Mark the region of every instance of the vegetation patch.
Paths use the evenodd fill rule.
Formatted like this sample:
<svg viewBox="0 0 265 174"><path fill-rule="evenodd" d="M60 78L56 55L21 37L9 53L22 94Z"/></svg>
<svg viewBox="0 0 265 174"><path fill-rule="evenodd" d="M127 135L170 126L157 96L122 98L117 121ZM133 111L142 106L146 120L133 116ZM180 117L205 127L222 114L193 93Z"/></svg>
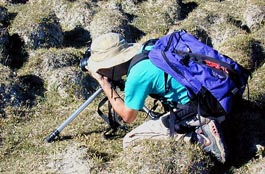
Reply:
<svg viewBox="0 0 265 174"><path fill-rule="evenodd" d="M165 2L160 0L155 3L151 1L145 1L136 5L132 8L129 7L131 6L127 6L126 12L130 14L133 14L132 22L130 23L146 34L152 34L154 33L162 35L166 33L168 30L170 25L174 24L174 22L178 21L180 18L180 8L179 4L175 1L167 1L167 3L163 3Z"/></svg>
<svg viewBox="0 0 265 174"><path fill-rule="evenodd" d="M209 172L212 164L213 164L209 157L210 156L205 155L199 147L195 145L184 143L186 142L175 142L168 139L163 141L144 141L137 143L137 146L131 147L122 153L119 157L115 159L115 163L113 161L108 169L110 169L110 173L114 172L123 173L152 173L164 173L162 174L171 173L205 173Z"/></svg>
<svg viewBox="0 0 265 174"><path fill-rule="evenodd" d="M227 55L235 60L240 64L245 67L251 70L253 70L260 66L264 61L264 59L260 53L260 50L258 50L259 45L258 42L249 35L244 34L243 36L242 34L226 40L220 47L219 51Z"/></svg>

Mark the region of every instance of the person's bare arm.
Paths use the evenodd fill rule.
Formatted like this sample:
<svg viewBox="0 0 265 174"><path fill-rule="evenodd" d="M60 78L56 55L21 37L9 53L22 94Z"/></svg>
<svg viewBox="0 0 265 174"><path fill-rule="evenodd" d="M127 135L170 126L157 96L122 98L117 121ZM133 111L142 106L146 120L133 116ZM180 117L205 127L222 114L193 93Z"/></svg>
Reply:
<svg viewBox="0 0 265 174"><path fill-rule="evenodd" d="M103 90L105 94L108 98L111 104L114 109L122 118L126 123L131 123L136 119L138 112L138 110L134 110L127 107L125 105L122 99L117 93L116 91L111 88L111 85L107 78L102 76L101 75L97 73L93 73L92 75L99 83Z"/></svg>

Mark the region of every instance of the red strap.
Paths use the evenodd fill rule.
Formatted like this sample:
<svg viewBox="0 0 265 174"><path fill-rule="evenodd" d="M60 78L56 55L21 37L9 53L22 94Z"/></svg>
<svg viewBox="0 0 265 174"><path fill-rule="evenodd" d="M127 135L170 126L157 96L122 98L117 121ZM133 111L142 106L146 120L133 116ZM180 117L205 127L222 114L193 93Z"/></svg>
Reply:
<svg viewBox="0 0 265 174"><path fill-rule="evenodd" d="M227 69L227 68L224 67L217 63L209 61L210 60L204 60L205 64L209 66L210 67L212 67L223 71L227 73L228 74L229 73Z"/></svg>

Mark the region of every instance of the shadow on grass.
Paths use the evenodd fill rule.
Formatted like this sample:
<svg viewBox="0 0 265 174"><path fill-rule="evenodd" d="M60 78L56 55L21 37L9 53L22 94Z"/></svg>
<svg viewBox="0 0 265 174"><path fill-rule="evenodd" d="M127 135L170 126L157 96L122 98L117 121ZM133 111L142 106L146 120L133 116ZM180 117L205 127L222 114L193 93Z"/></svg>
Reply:
<svg viewBox="0 0 265 174"><path fill-rule="evenodd" d="M86 136L90 135L94 133L101 134L104 139L107 140L114 140L123 138L127 132L127 131L128 130L123 127L120 128L116 130L110 129L111 128L106 128L98 130L88 132L84 132L78 135L81 136Z"/></svg>
<svg viewBox="0 0 265 174"><path fill-rule="evenodd" d="M230 115L227 116L226 120L223 124L224 135L228 151L228 157L227 162L223 165L217 165L215 170L214 168L214 173L229 173L234 168L239 168L245 165L250 162L250 160L257 158L257 151L258 153L257 145L265 146L265 121L264 110L260 109L252 103L248 101L243 101L239 103L239 104Z"/></svg>
<svg viewBox="0 0 265 174"><path fill-rule="evenodd" d="M125 129L119 129L116 131L108 131L108 129L102 128L103 129L91 130L93 131L84 132L73 135L59 135L55 137L52 141L55 142L62 141L66 141L74 139L76 137L83 137L88 136L94 134L102 134L102 137L107 140L111 140L120 139L124 137L127 132Z"/></svg>
<svg viewBox="0 0 265 174"><path fill-rule="evenodd" d="M70 135L62 135L64 136L60 135L60 134L55 137L53 137L55 138L51 140L54 142L63 141L71 140L75 138L75 137L82 136L86 136L96 133L100 133L104 130L95 130L88 132L84 132L80 134ZM49 137L48 135L47 139Z"/></svg>

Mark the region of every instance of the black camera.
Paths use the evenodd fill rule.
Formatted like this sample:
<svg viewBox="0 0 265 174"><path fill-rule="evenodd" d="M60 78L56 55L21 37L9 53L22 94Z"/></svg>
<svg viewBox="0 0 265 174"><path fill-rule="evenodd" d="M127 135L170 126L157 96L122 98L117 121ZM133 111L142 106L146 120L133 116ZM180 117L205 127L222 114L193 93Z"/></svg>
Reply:
<svg viewBox="0 0 265 174"><path fill-rule="evenodd" d="M80 65L79 65L82 71L84 71L84 72L88 70L85 68L87 66L87 62L90 56L91 56L91 51L89 47L85 52L84 56L80 61Z"/></svg>
<svg viewBox="0 0 265 174"><path fill-rule="evenodd" d="M80 60L80 66L81 70L85 72L86 71L88 70L85 68L87 66L87 62L89 58L85 57L84 58Z"/></svg>

